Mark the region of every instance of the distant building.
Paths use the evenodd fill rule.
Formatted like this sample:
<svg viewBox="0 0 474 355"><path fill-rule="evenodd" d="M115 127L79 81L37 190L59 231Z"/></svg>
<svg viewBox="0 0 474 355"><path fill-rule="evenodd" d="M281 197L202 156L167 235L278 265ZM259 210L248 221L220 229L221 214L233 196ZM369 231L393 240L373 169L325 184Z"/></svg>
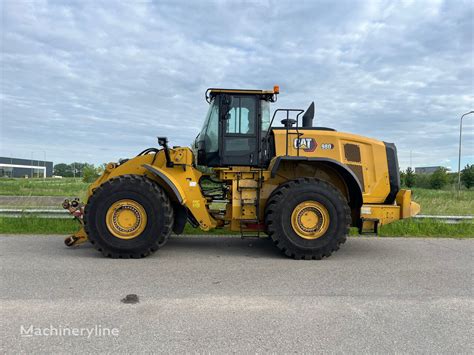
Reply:
<svg viewBox="0 0 474 355"><path fill-rule="evenodd" d="M53 162L28 159L13 158L7 157L0 157L0 177L16 177L14 178L23 177L29 177L27 178L36 177L51 177L53 173Z"/></svg>
<svg viewBox="0 0 474 355"><path fill-rule="evenodd" d="M429 174L433 173L439 169L446 169L445 167L439 166L432 166L428 167L415 167L415 173L418 174Z"/></svg>

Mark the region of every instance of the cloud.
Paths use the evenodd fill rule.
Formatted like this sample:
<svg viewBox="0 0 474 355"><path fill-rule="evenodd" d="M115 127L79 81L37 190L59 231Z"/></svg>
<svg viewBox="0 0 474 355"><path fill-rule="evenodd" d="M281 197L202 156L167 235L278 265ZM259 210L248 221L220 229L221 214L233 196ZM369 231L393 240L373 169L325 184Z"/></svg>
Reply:
<svg viewBox="0 0 474 355"><path fill-rule="evenodd" d="M459 115L473 108L473 6L471 1L391 1L245 2L236 1L172 2L116 2L4 1L2 5L1 60L2 65L0 154L17 156L42 158L43 154L56 162L87 161L99 163L133 155L149 146L156 146L156 136L168 136L172 145L189 145L198 132L207 109L203 94L207 87L267 88L279 83L282 92L276 107L306 107L313 99L316 103L318 124L397 143L401 166L409 166L411 153L413 165L455 164L458 146ZM474 162L474 120L466 118L463 140L465 162Z"/></svg>

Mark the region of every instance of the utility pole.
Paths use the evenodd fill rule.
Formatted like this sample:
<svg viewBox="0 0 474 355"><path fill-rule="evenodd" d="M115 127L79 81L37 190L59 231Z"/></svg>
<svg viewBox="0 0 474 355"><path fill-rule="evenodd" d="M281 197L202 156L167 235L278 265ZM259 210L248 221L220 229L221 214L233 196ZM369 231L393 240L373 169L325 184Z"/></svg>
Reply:
<svg viewBox="0 0 474 355"><path fill-rule="evenodd" d="M44 160L43 161L44 170L43 173L44 173L43 177L45 180L46 176L46 153L43 149Z"/></svg>
<svg viewBox="0 0 474 355"><path fill-rule="evenodd" d="M413 168L412 163L412 150L410 150L410 168Z"/></svg>
<svg viewBox="0 0 474 355"><path fill-rule="evenodd" d="M458 192L460 192L461 186L461 159L462 139L462 125L464 116L466 116L474 113L474 110L463 114L460 119L460 127L459 144L459 148L458 167Z"/></svg>
<svg viewBox="0 0 474 355"><path fill-rule="evenodd" d="M35 152L31 151L31 170L30 177L33 178L34 167L33 162L33 157L34 153Z"/></svg>

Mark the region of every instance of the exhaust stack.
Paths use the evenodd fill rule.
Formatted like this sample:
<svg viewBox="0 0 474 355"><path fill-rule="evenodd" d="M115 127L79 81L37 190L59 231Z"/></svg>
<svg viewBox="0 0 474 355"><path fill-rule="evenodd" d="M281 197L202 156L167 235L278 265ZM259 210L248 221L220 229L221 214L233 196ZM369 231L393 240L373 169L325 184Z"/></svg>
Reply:
<svg viewBox="0 0 474 355"><path fill-rule="evenodd" d="M303 128L309 128L313 127L313 120L315 112L315 109L314 102L312 102L304 114L302 120L302 124Z"/></svg>

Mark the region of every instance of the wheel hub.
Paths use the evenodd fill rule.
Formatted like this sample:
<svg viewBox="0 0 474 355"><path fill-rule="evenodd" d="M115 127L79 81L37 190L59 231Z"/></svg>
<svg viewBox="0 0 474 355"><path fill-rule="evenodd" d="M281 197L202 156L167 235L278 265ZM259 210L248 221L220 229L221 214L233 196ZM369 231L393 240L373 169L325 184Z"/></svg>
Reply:
<svg viewBox="0 0 474 355"><path fill-rule="evenodd" d="M329 227L329 213L324 205L316 201L306 201L297 205L294 209L291 216L291 221L292 227L296 234L305 239L315 239L324 235Z"/></svg>
<svg viewBox="0 0 474 355"><path fill-rule="evenodd" d="M116 237L122 239L132 239L140 235L145 229L147 221L147 216L145 211L141 204L133 200L126 199L117 201L110 206L107 212L106 219L106 224L110 233Z"/></svg>

